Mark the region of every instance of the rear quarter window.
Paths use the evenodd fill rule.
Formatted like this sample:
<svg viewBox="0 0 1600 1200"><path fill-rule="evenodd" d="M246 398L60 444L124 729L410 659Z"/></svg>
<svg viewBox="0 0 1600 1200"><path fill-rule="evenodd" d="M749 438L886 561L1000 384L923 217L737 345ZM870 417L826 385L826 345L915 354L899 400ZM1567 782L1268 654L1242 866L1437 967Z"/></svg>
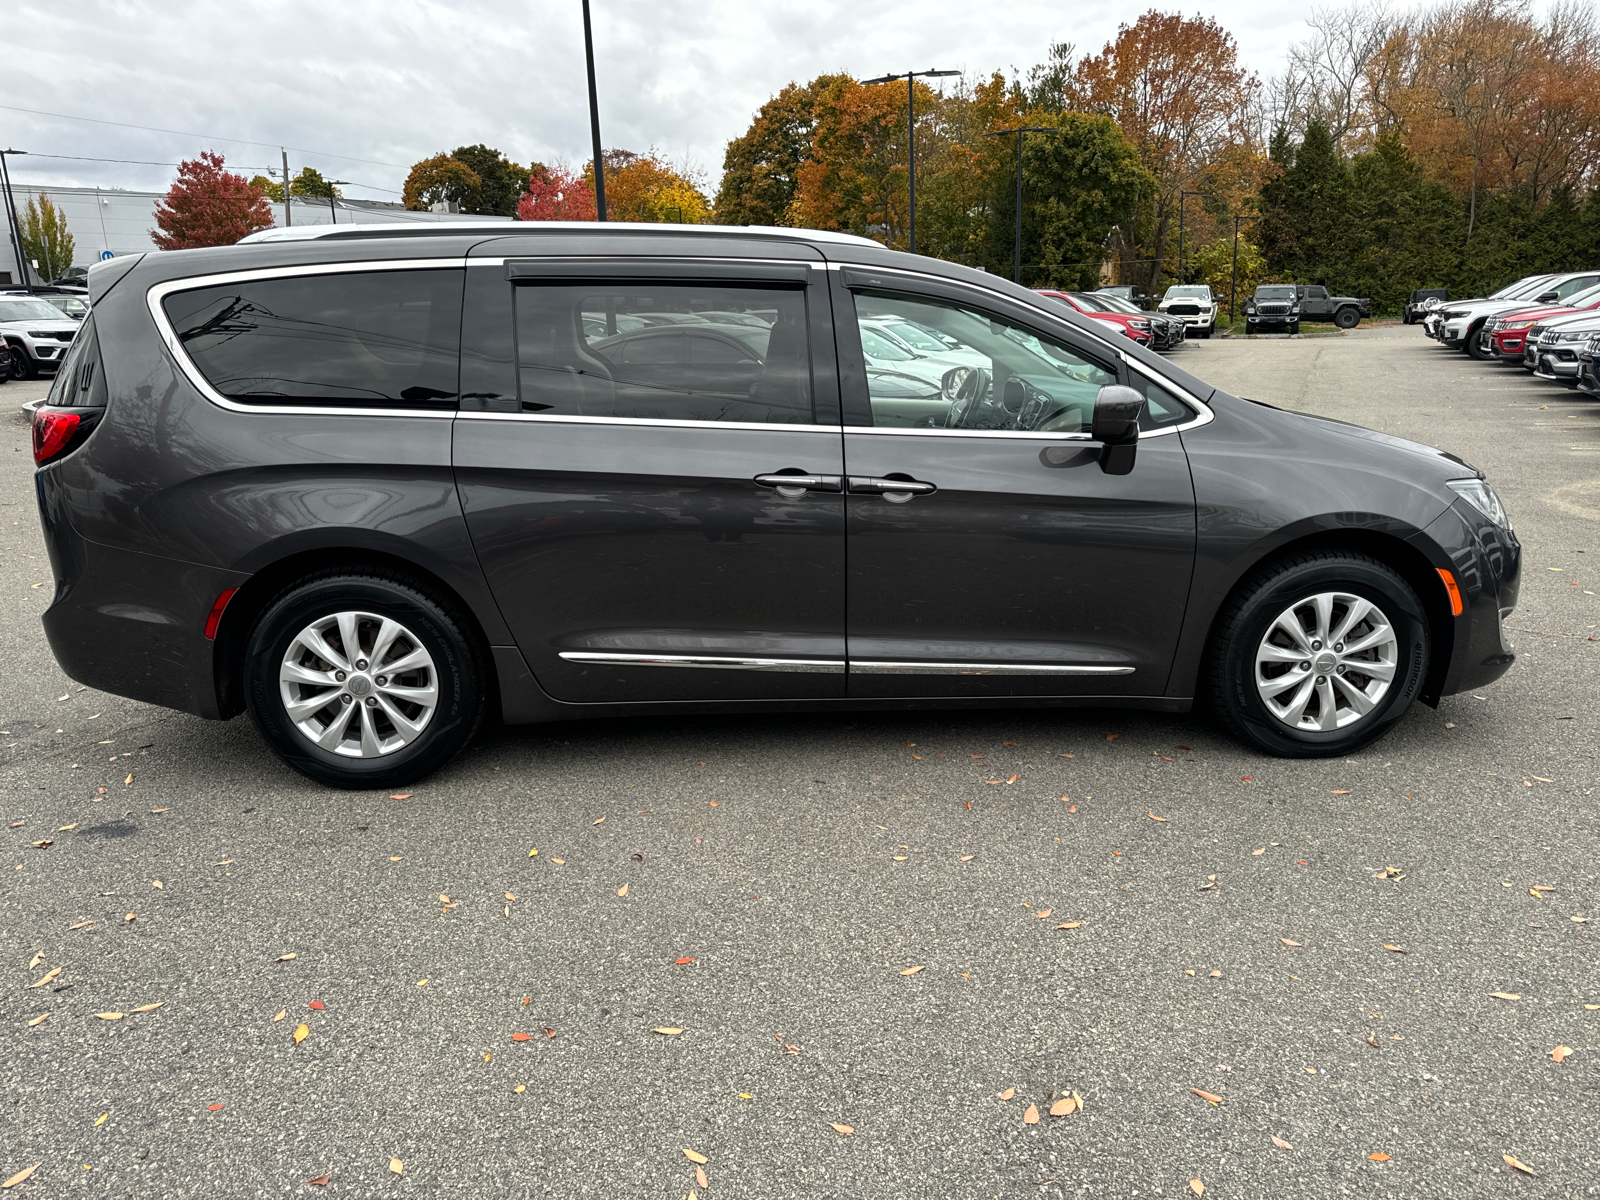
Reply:
<svg viewBox="0 0 1600 1200"><path fill-rule="evenodd" d="M222 396L241 403L362 407L453 408L457 401L463 273L460 269L418 269L301 275L220 284L167 295L162 305L179 341L208 383Z"/></svg>

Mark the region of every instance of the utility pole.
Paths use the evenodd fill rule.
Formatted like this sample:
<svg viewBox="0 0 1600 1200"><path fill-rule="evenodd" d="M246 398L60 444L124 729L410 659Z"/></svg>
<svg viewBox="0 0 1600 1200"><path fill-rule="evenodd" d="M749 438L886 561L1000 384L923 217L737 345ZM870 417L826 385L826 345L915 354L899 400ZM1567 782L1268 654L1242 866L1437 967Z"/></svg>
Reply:
<svg viewBox="0 0 1600 1200"><path fill-rule="evenodd" d="M1230 285L1230 328L1234 323L1234 313L1237 283L1238 235L1240 216L1234 215L1234 231L1232 257L1232 277Z"/></svg>
<svg viewBox="0 0 1600 1200"><path fill-rule="evenodd" d="M1022 245L1022 149L1023 135L1030 132L1037 133L1059 133L1059 129L1052 127L1020 127L1012 129L996 131L983 135L987 137L1016 135L1016 163L1014 281L1021 285Z"/></svg>
<svg viewBox="0 0 1600 1200"><path fill-rule="evenodd" d="M282 157L282 174L284 194L285 220L285 227L292 226L292 214L290 204L290 183L289 170L286 151L283 147L279 147Z"/></svg>
<svg viewBox="0 0 1600 1200"><path fill-rule="evenodd" d="M6 160L7 155L24 155L28 152L11 149L0 151L0 181L4 188L8 227L13 243L18 269L21 274L23 285L31 295L34 289L23 250L22 239L9 177L8 166Z"/></svg>
<svg viewBox="0 0 1600 1200"><path fill-rule="evenodd" d="M597 219L603 222L607 220L607 215L604 186L604 163L598 111L591 18L589 0L582 0L582 8L592 140Z"/></svg>
<svg viewBox="0 0 1600 1200"><path fill-rule="evenodd" d="M863 81L863 85L885 84L905 77L908 87L908 173L909 195L909 252L916 254L916 237L915 220L916 210L915 187L916 174L915 161L915 130L914 81L916 77L945 77L959 75L959 70L923 70L882 76Z"/></svg>

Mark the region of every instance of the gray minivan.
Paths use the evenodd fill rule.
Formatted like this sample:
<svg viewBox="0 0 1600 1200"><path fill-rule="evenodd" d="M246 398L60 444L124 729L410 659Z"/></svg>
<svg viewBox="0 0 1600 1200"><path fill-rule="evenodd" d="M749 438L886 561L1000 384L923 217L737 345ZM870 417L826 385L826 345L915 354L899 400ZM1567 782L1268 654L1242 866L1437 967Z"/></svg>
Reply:
<svg viewBox="0 0 1600 1200"><path fill-rule="evenodd" d="M1449 453L1225 394L1093 322L994 276L837 234L781 229L466 223L448 226L333 226L264 231L233 247L121 257L91 269L92 307L34 424L38 495L57 588L43 623L62 668L90 686L219 720L247 711L280 756L308 776L342 787L391 787L424 775L463 749L485 717L518 724L618 714L1021 705L1211 708L1239 738L1274 755L1341 755L1381 737L1413 702L1488 684L1512 664L1502 625L1516 598L1520 549L1501 504L1480 473ZM860 325L891 317L931 330L949 350L936 372L867 368Z"/></svg>

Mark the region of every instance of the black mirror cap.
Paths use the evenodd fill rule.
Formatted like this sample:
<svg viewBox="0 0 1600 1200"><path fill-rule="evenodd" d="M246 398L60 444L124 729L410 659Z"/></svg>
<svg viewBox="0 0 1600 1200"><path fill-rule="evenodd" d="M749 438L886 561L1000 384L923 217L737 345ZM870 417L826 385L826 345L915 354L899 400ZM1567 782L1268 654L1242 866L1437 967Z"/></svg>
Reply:
<svg viewBox="0 0 1600 1200"><path fill-rule="evenodd" d="M1104 474L1127 475L1133 469L1139 435L1139 421L1145 406L1145 397L1133 388L1119 385L1109 385L1101 388L1096 398L1090 437L1102 444L1099 464Z"/></svg>
<svg viewBox="0 0 1600 1200"><path fill-rule="evenodd" d="M1559 297L1558 292L1554 291L1550 291L1542 294L1537 297L1537 301L1541 303L1550 303L1556 301Z"/></svg>

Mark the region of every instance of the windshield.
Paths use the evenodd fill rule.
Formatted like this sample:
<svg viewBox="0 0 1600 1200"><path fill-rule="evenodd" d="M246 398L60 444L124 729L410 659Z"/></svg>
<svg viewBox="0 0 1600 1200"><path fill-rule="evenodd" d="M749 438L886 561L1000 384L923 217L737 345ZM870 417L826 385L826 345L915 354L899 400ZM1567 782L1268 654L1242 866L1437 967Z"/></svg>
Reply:
<svg viewBox="0 0 1600 1200"><path fill-rule="evenodd" d="M1256 298L1270 300L1294 300L1297 295L1296 287L1291 286L1260 286L1256 292Z"/></svg>
<svg viewBox="0 0 1600 1200"><path fill-rule="evenodd" d="M1175 285L1168 288L1164 295L1164 299L1183 298L1189 298L1210 299L1210 287L1203 285Z"/></svg>
<svg viewBox="0 0 1600 1200"><path fill-rule="evenodd" d="M1600 283L1587 289L1568 296L1562 303L1567 306L1577 308L1600 303Z"/></svg>
<svg viewBox="0 0 1600 1200"><path fill-rule="evenodd" d="M1075 302L1081 307L1096 312L1105 312L1114 311L1108 297L1091 295L1075 292L1070 294Z"/></svg>
<svg viewBox="0 0 1600 1200"><path fill-rule="evenodd" d="M1488 299L1502 299L1521 298L1532 292L1540 290L1541 286L1553 277L1549 276L1538 276L1518 281L1491 295Z"/></svg>
<svg viewBox="0 0 1600 1200"><path fill-rule="evenodd" d="M1144 315L1144 311L1131 302L1113 294L1098 292L1082 298L1087 299L1091 298L1097 302L1107 311Z"/></svg>
<svg viewBox="0 0 1600 1200"><path fill-rule="evenodd" d="M42 300L28 299L24 300L0 300L0 322L15 322L64 319L62 313L52 305Z"/></svg>
<svg viewBox="0 0 1600 1200"><path fill-rule="evenodd" d="M868 357L886 361L912 361L916 356L893 343L889 338L862 325L860 332L864 352Z"/></svg>

